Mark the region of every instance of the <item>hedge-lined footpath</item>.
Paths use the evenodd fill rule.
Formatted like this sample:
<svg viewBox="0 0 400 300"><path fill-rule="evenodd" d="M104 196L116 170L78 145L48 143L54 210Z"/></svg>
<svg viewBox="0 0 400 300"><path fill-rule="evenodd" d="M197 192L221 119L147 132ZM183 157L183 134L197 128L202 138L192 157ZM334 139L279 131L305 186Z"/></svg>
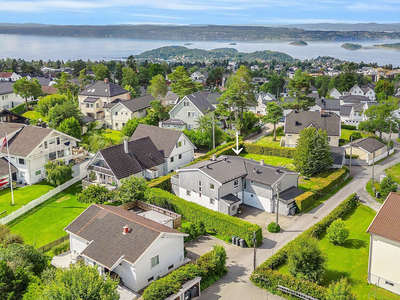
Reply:
<svg viewBox="0 0 400 300"><path fill-rule="evenodd" d="M334 189L344 182L347 178L349 170L345 165L343 168L339 169L325 178L321 178L318 183L318 189L313 191L308 191L295 198L295 203L299 212L304 212L308 208L316 201L324 196L324 195L330 193Z"/></svg>
<svg viewBox="0 0 400 300"><path fill-rule="evenodd" d="M257 246L260 246L262 242L262 229L260 226L242 220L204 207L193 202L187 201L161 189L155 188L147 189L144 201L156 205L173 211L181 215L183 219L193 223L203 222L207 231L213 231L223 236L231 236L235 235L245 240L248 246L253 246L252 236L254 231L256 234Z"/></svg>
<svg viewBox="0 0 400 300"><path fill-rule="evenodd" d="M144 300L157 300L164 299L172 295L177 293L184 283L193 279L199 275L201 278L201 289L202 291L211 285L216 281L227 273L227 270L225 266L226 260L226 252L223 246L219 246L215 245L214 249L198 258L195 264L190 263L174 271L168 275L151 283L145 290L142 296Z"/></svg>
<svg viewBox="0 0 400 300"><path fill-rule="evenodd" d="M225 144L218 147L208 152L203 156L198 158L187 165L188 166L196 163L202 161L210 159L214 153L216 156L225 155L229 155L233 153L232 147L235 145L235 142L231 142L226 144ZM161 177L160 177L149 182L148 186L152 188L160 188L167 191L171 191L171 179L170 181L171 176L175 175L176 173L177 172L173 172Z"/></svg>
<svg viewBox="0 0 400 300"><path fill-rule="evenodd" d="M319 299L321 300L325 299L327 289L315 283L302 279L296 278L290 275L283 274L275 270L287 261L287 251L292 244L297 242L298 238L304 235L317 238L318 239L321 234L325 232L332 222L340 218L344 218L348 213L358 205L358 201L355 196L357 194L352 194L346 199L328 215L319 222L305 231L295 239L287 244L279 250L271 257L259 266L252 274L250 278L254 285L278 295L290 298L290 295L281 292L276 289L278 284Z"/></svg>
<svg viewBox="0 0 400 300"><path fill-rule="evenodd" d="M252 143L244 143L242 146L244 151L251 154L267 155L272 156L276 156L289 158L293 158L294 155L296 151L296 148L277 148L259 145Z"/></svg>

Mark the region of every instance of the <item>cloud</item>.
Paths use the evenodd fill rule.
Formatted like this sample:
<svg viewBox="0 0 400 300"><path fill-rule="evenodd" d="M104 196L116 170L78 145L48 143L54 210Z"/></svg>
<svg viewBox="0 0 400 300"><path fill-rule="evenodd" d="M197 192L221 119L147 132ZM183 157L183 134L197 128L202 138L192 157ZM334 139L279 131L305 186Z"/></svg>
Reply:
<svg viewBox="0 0 400 300"><path fill-rule="evenodd" d="M170 19L183 20L187 20L188 18L172 16L159 15L155 14L138 13L129 14L132 15L130 16L139 17L149 18L164 19Z"/></svg>

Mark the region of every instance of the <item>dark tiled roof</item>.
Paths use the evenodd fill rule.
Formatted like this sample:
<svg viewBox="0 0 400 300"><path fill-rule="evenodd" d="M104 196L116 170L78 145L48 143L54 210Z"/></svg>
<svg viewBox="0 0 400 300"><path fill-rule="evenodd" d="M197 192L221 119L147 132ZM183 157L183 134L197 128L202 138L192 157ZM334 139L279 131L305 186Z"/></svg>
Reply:
<svg viewBox="0 0 400 300"><path fill-rule="evenodd" d="M348 96L343 96L339 97L339 99L345 101L343 102L351 103L368 102L371 100L367 97L358 95L346 95Z"/></svg>
<svg viewBox="0 0 400 300"><path fill-rule="evenodd" d="M280 192L279 199L287 204L294 202L296 197L306 192L294 186L290 188L281 193Z"/></svg>
<svg viewBox="0 0 400 300"><path fill-rule="evenodd" d="M326 110L331 111L340 111L340 100L330 99L326 99L328 100L320 99L322 100L318 101L317 105Z"/></svg>
<svg viewBox="0 0 400 300"><path fill-rule="evenodd" d="M5 157L1 158L0 159L0 176L4 176L9 174L9 167L8 162ZM12 164L10 164L11 169L11 173L19 172L18 171L18 169ZM1 185L1 181L0 183Z"/></svg>
<svg viewBox="0 0 400 300"><path fill-rule="evenodd" d="M150 94L147 95L135 98L128 100L121 101L121 104L125 106L127 108L132 112L135 112L140 110L145 109L150 107L150 102L155 100L155 98Z"/></svg>
<svg viewBox="0 0 400 300"><path fill-rule="evenodd" d="M149 137L154 144L164 157L169 157L171 153L175 147L181 135L185 135L180 131L142 124L139 124L131 138L130 141L136 140L145 137Z"/></svg>
<svg viewBox="0 0 400 300"><path fill-rule="evenodd" d="M363 149L370 153L372 153L377 150L382 148L385 147L385 144L381 143L381 142L374 138L369 137L365 137L365 138L358 139L352 142L352 146L354 147L358 147ZM350 142L349 144L344 145L346 146L350 146Z"/></svg>
<svg viewBox="0 0 400 300"><path fill-rule="evenodd" d="M158 150L149 137L145 137L137 140L128 142L129 153L125 153L124 148L124 144L122 144L99 150L104 159L118 180L140 172L147 169L163 164L165 161L162 155Z"/></svg>
<svg viewBox="0 0 400 300"><path fill-rule="evenodd" d="M340 115L343 116L348 116L350 115L353 108L353 106L351 105L343 105L341 106L340 107Z"/></svg>
<svg viewBox="0 0 400 300"><path fill-rule="evenodd" d="M354 110L356 112L362 112L364 111L365 103L360 103L358 104L353 104Z"/></svg>
<svg viewBox="0 0 400 300"><path fill-rule="evenodd" d="M400 221L399 223L400 215L400 193L391 193L389 194L381 208L369 227L367 231L369 233L378 235L395 241L400 242Z"/></svg>
<svg viewBox="0 0 400 300"><path fill-rule="evenodd" d="M4 81L0 81L0 95L9 94L14 92L12 85L13 87L14 82Z"/></svg>
<svg viewBox="0 0 400 300"><path fill-rule="evenodd" d="M163 124L176 125L185 125L187 124L183 121L179 119L169 119L167 120L162 122Z"/></svg>
<svg viewBox="0 0 400 300"><path fill-rule="evenodd" d="M241 199L231 193L221 197L220 199L228 205L230 206L235 203L240 202L241 202Z"/></svg>
<svg viewBox="0 0 400 300"><path fill-rule="evenodd" d="M197 107L197 109L203 113L206 113L207 111L211 112L215 110L215 109L211 103L207 100L201 92L197 92L186 96L185 97L193 103L193 105Z"/></svg>
<svg viewBox="0 0 400 300"><path fill-rule="evenodd" d="M134 264L137 260L160 235L162 233L170 233L179 234L180 232L121 208L112 206L92 204L78 217L69 225L64 230L76 235L91 243L83 250L82 255L87 257L110 269L123 257L122 259ZM123 227L127 225L129 228L129 233L123 235Z"/></svg>
<svg viewBox="0 0 400 300"><path fill-rule="evenodd" d="M333 159L333 164L340 165L342 165L344 161L343 160L344 156L345 158L345 149L341 147L337 147L331 146L330 147L331 158Z"/></svg>
<svg viewBox="0 0 400 300"><path fill-rule="evenodd" d="M92 84L78 94L81 95L91 96L98 97L113 97L119 95L128 93L128 91L117 85L110 82L98 81L96 83Z"/></svg>
<svg viewBox="0 0 400 300"><path fill-rule="evenodd" d="M340 136L340 124L341 126L340 117L335 113L326 113L321 116L321 111L301 111L299 112L293 111L287 115L285 119L285 133L289 133L298 134L303 129L312 126L316 128L327 132L328 136Z"/></svg>
<svg viewBox="0 0 400 300"><path fill-rule="evenodd" d="M29 119L21 115L15 113L9 110L4 108L0 108L0 116L4 116L11 115L17 118L18 119L22 120L23 123L26 119L27 120Z"/></svg>
<svg viewBox="0 0 400 300"><path fill-rule="evenodd" d="M23 127L24 127L24 124L12 123L0 123L0 139L3 139L7 133L8 136L13 133L19 130Z"/></svg>
<svg viewBox="0 0 400 300"><path fill-rule="evenodd" d="M111 108L120 102L121 102L123 101L119 98L118 98L114 100L113 101L104 105L103 104L103 108Z"/></svg>
<svg viewBox="0 0 400 300"><path fill-rule="evenodd" d="M87 103L94 103L100 99L101 98L95 97L88 97L84 99L84 102Z"/></svg>
<svg viewBox="0 0 400 300"><path fill-rule="evenodd" d="M84 123L88 123L96 121L96 119L92 117L88 116L84 116L82 119L83 124Z"/></svg>

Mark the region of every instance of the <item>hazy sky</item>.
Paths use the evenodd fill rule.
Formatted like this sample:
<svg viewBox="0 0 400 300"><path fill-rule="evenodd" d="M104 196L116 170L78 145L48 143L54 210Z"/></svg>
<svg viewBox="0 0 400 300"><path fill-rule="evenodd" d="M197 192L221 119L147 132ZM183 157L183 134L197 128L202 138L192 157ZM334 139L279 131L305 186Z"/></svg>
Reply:
<svg viewBox="0 0 400 300"><path fill-rule="evenodd" d="M118 24L235 24L302 23L337 22L348 23L367 22L388 23L399 22L400 0L277 0L124 0L8 0L0 0L0 22L11 23L78 24L91 24L95 25Z"/></svg>

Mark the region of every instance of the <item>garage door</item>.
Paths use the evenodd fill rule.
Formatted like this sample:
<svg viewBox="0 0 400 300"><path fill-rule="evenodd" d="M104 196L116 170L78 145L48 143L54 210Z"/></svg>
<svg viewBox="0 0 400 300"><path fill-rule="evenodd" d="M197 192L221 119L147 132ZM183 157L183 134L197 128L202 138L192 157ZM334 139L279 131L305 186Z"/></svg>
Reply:
<svg viewBox="0 0 400 300"><path fill-rule="evenodd" d="M251 206L264 211L271 212L271 201L268 199L262 197L258 197L258 196L254 194L250 194L246 192L244 194L244 204Z"/></svg>

